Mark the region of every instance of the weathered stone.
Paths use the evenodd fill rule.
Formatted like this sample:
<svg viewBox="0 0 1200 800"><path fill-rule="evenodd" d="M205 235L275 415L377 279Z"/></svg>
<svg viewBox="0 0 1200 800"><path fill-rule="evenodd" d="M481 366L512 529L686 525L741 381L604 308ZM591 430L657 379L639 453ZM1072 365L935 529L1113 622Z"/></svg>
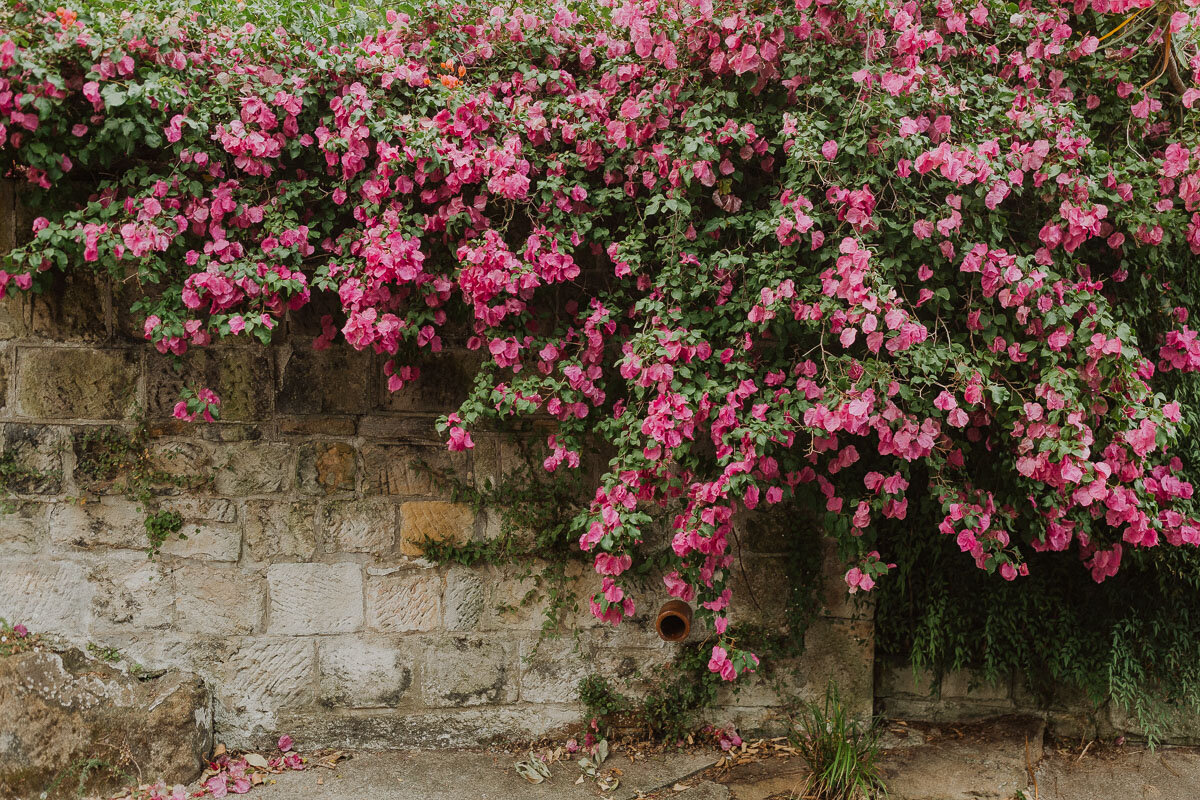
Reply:
<svg viewBox="0 0 1200 800"><path fill-rule="evenodd" d="M294 563L272 565L267 572L270 595L270 621L268 631L273 634L290 634L342 633L357 631L363 625L363 585L361 568L356 564L311 564Z"/></svg>
<svg viewBox="0 0 1200 800"><path fill-rule="evenodd" d="M765 624L783 617L792 587L785 560L779 557L763 556L746 556L730 568L730 584L734 597L740 598L730 611L730 621L738 623Z"/></svg>
<svg viewBox="0 0 1200 800"><path fill-rule="evenodd" d="M92 566L89 578L96 588L92 600L94 619L104 627L125 626L139 630L164 628L172 624L173 576L159 564L148 560L143 556L129 554L121 559L109 558Z"/></svg>
<svg viewBox="0 0 1200 800"><path fill-rule="evenodd" d="M967 670L956 670L941 676L940 696L943 701L952 700L965 700L1007 706L1012 704L1011 677L1007 677L997 682L988 682L982 674L973 673Z"/></svg>
<svg viewBox="0 0 1200 800"><path fill-rule="evenodd" d="M204 755L211 751L213 731L209 697L202 681L189 673L172 673L143 682L101 663L89 661L77 649L58 653L43 650L0 658L0 719L4 720L0 743L0 797L39 798L68 767L93 758L108 766L92 772L90 782L80 787L74 777L57 785L53 797L72 797L78 787L94 792L115 789L124 782L124 772L164 779L168 784L189 782L200 775Z"/></svg>
<svg viewBox="0 0 1200 800"><path fill-rule="evenodd" d="M406 570L395 574L369 578L367 585L368 624L372 629L384 631L431 631L439 626L441 619L441 605L442 581L439 575L431 572Z"/></svg>
<svg viewBox="0 0 1200 800"><path fill-rule="evenodd" d="M280 493L289 489L295 469L293 451L288 445L257 442L247 442L227 445L221 448L216 457L218 468L215 478L215 489L220 495L237 496Z"/></svg>
<svg viewBox="0 0 1200 800"><path fill-rule="evenodd" d="M0 411L7 409L7 400L9 377L12 371L12 366L13 352L6 346L0 348Z"/></svg>
<svg viewBox="0 0 1200 800"><path fill-rule="evenodd" d="M17 404L18 413L28 417L61 420L67 419L116 420L132 418L137 408L137 394L140 370L136 353L128 350L20 347L17 353L17 369L18 373Z"/></svg>
<svg viewBox="0 0 1200 800"><path fill-rule="evenodd" d="M349 500L330 502L322 511L322 538L326 552L364 552L384 555L393 549L397 529L395 504L384 498L369 498L360 500Z"/></svg>
<svg viewBox="0 0 1200 800"><path fill-rule="evenodd" d="M460 567L454 567L448 572L443 600L444 625L447 630L458 631L472 630L479 627L482 617L484 598L484 589L482 580L476 572Z"/></svg>
<svg viewBox="0 0 1200 800"><path fill-rule="evenodd" d="M63 456L69 448L65 429L39 425L8 424L3 426L2 452L5 459L10 461L21 471L13 473L6 481L8 491L19 494L55 494L61 491L63 484Z"/></svg>
<svg viewBox="0 0 1200 800"><path fill-rule="evenodd" d="M15 248L19 244L17 228L17 216L15 192L17 181L3 178L0 182L0 253L7 253Z"/></svg>
<svg viewBox="0 0 1200 800"><path fill-rule="evenodd" d="M390 392L387 387L388 377L381 369L376 372L377 394L380 399L379 407L390 412L428 412L434 414L441 414L458 408L467 397L474 377L482 360L479 354L468 351L445 351L420 359L416 365L421 372L416 381L409 382L397 392Z"/></svg>
<svg viewBox="0 0 1200 800"><path fill-rule="evenodd" d="M387 440L399 440L407 443L431 446L444 446L442 435L436 430L436 416L402 416L381 414L361 417L358 421L358 434L368 439Z"/></svg>
<svg viewBox="0 0 1200 800"><path fill-rule="evenodd" d="M910 666L899 664L885 664L877 662L876 696L886 697L906 695L928 699L937 697L939 683L935 675L927 669L917 670Z"/></svg>
<svg viewBox="0 0 1200 800"><path fill-rule="evenodd" d="M282 414L365 413L368 405L369 383L374 373L371 354L365 351L357 351L347 346L335 347L320 351L307 347L284 346L279 353L277 361L277 383L276 408Z"/></svg>
<svg viewBox="0 0 1200 800"><path fill-rule="evenodd" d="M314 442L302 446L299 451L298 480L300 491L310 494L326 495L338 492L347 492L355 490L357 473L357 455L355 449L349 444L338 442Z"/></svg>
<svg viewBox="0 0 1200 800"><path fill-rule="evenodd" d="M12 624L23 623L31 630L50 632L77 638L87 629L88 615L94 588L87 580L86 569L81 565L70 561L24 560L17 561L0 561L0 616Z"/></svg>
<svg viewBox="0 0 1200 800"><path fill-rule="evenodd" d="M549 603L545 598L527 603L524 599L535 586L532 578L523 578L514 571L496 568L488 571L484 585L484 599L481 612L480 628L484 630L511 630L534 631L541 629ZM539 569L540 565L534 564L531 568Z"/></svg>
<svg viewBox="0 0 1200 800"><path fill-rule="evenodd" d="M48 510L46 505L38 503L21 502L13 503L7 513L0 514L0 555L17 554L32 554L41 549L48 540L47 525Z"/></svg>
<svg viewBox="0 0 1200 800"><path fill-rule="evenodd" d="M281 417L276 418L279 433L287 435L354 436L358 427L354 417L327 416L311 417Z"/></svg>
<svg viewBox="0 0 1200 800"><path fill-rule="evenodd" d="M572 636L556 640L525 639L520 642L520 698L522 702L539 703L570 703L578 700L578 683L595 669L596 652L592 646L576 641Z"/></svg>
<svg viewBox="0 0 1200 800"><path fill-rule="evenodd" d="M873 670L874 652L873 623L869 621L848 622L843 620L819 618L812 621L805 633L805 648L801 660L800 671L803 679L801 695L814 700L822 697L831 678L837 684L841 700L849 713L861 720L869 718L873 710Z"/></svg>
<svg viewBox="0 0 1200 800"><path fill-rule="evenodd" d="M257 631L264 614L265 585L261 574L243 570L206 565L202 566L184 566L175 571L176 598L175 606L179 629L186 632L231 635L251 634Z"/></svg>
<svg viewBox="0 0 1200 800"><path fill-rule="evenodd" d="M454 636L447 639L441 639L427 649L422 684L423 695L427 705L435 707L440 706L462 707L489 704L511 703L517 699L516 673L511 645L493 639L465 636Z"/></svg>
<svg viewBox="0 0 1200 800"><path fill-rule="evenodd" d="M407 640L368 639L340 637L321 641L319 645L320 701L327 706L350 708L373 708L396 707L403 703L413 682L413 664L410 647L405 647Z"/></svg>
<svg viewBox="0 0 1200 800"><path fill-rule="evenodd" d="M309 639L286 639L245 639L239 648L227 658L221 669L222 679L216 688L218 699L228 710L237 713L268 714L287 704L299 704L312 696L316 662L313 640Z"/></svg>
<svg viewBox="0 0 1200 800"><path fill-rule="evenodd" d="M106 497L96 502L79 501L52 504L49 514L50 541L58 548L88 549L109 548L145 550L149 545L144 525L144 514L137 503L122 497Z"/></svg>
<svg viewBox="0 0 1200 800"><path fill-rule="evenodd" d="M309 503L299 502L279 502L267 500L248 500L245 506L244 534L247 557L255 561L280 560L310 560L316 551L315 518L315 507Z"/></svg>
<svg viewBox="0 0 1200 800"><path fill-rule="evenodd" d="M183 387L197 385L217 387L221 398L221 420L228 422L245 422L265 419L271 414L272 392L263 388L269 385L272 373L270 351L262 348L237 349L225 348L192 348L181 359L151 351L147 357L147 415L151 418L170 418Z"/></svg>
<svg viewBox="0 0 1200 800"><path fill-rule="evenodd" d="M30 295L24 292L8 293L5 298L0 298L0 340L10 341L21 337L29 333L31 325L32 304ZM0 213L0 229L3 228L3 215ZM0 233L0 241L4 237ZM2 246L0 252L5 252Z"/></svg>
<svg viewBox="0 0 1200 800"><path fill-rule="evenodd" d="M475 446L472 451L473 483L482 489L489 481L492 486L498 485L513 475L523 462L521 452L515 439L510 435L487 433L481 433L474 436Z"/></svg>
<svg viewBox="0 0 1200 800"><path fill-rule="evenodd" d="M307 747L329 747L344 748L349 741L362 748L387 749L402 747L427 749L478 746L494 742L526 741L579 728L582 723L579 705L575 703L568 706L489 706L459 709L453 708L401 713L356 713L334 714L325 709L314 711L300 709L283 711L277 718L277 728L288 731ZM549 786L544 794L554 798L554 786ZM515 793L501 796L522 797L527 795ZM462 759L464 755L455 753L453 758Z"/></svg>
<svg viewBox="0 0 1200 800"><path fill-rule="evenodd" d="M156 492L167 494L178 494L184 491L201 491L205 483L211 476L211 456L208 445L202 442L177 440L173 441L156 441L148 443L147 448L150 466L155 470L163 473L179 481L180 485L164 483L156 485Z"/></svg>
<svg viewBox="0 0 1200 800"><path fill-rule="evenodd" d="M49 277L52 284L47 290L32 297L31 308L32 329L35 335L60 340L98 342L107 338L112 334L110 281L88 270L54 270Z"/></svg>
<svg viewBox="0 0 1200 800"><path fill-rule="evenodd" d="M364 490L369 493L413 497L431 497L440 494L429 471L445 474L460 474L465 470L466 460L462 453L450 453L444 448L372 444L364 447L362 451L365 477ZM428 469L422 468L421 464L427 465Z"/></svg>
<svg viewBox="0 0 1200 800"><path fill-rule="evenodd" d="M239 559L241 548L241 530L235 523L185 522L178 535L170 537L161 547L161 552L166 555L211 561L234 562Z"/></svg>
<svg viewBox="0 0 1200 800"><path fill-rule="evenodd" d="M401 551L405 556L420 557L424 552L423 543L429 541L462 544L473 538L474 514L471 508L465 504L440 501L411 501L400 505L401 521Z"/></svg>
<svg viewBox="0 0 1200 800"><path fill-rule="evenodd" d="M233 501L225 499L186 497L165 499L162 504L163 507L177 512L186 520L229 524L237 522L237 506Z"/></svg>

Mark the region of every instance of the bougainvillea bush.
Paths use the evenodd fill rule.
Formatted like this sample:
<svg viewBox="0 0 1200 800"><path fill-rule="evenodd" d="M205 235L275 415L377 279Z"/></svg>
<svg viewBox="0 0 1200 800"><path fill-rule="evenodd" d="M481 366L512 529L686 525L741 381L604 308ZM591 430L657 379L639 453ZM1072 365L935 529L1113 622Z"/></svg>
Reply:
<svg viewBox="0 0 1200 800"><path fill-rule="evenodd" d="M29 243L7 256L0 287L38 291L52 270L97 270L143 287L144 337L175 355L230 337L268 341L288 314L327 294L337 301L313 347L340 339L385 355L389 389L403 392L421 360L459 343L486 356L467 401L440 421L451 450L472 448L472 429L488 420L535 415L557 419L544 469L572 470L593 450L612 456L578 531L604 581L591 610L614 624L634 612L636 600L623 578L655 510L673 519L674 568L663 577L671 595L696 603L718 634L709 667L729 680L758 661L729 636L732 516L739 510L795 501L821 508L847 559L849 592L869 591L893 567L877 523L906 519L910 499L938 504L932 527L962 553L948 570L983 570L1020 582L1029 551L1056 551L1100 582L1117 573L1129 549L1191 547L1200 542L1190 483L1175 444L1188 423L1178 398L1200 366L1191 264L1200 250L1200 67L1197 0L878 2L874 0L643 0L498 4L436 0L383 17L369 35L317 41L274 26L232 25L191 12L90 10L18 1L0 13L0 154L39 213ZM218 418L221 387L184 387L177 417Z"/></svg>

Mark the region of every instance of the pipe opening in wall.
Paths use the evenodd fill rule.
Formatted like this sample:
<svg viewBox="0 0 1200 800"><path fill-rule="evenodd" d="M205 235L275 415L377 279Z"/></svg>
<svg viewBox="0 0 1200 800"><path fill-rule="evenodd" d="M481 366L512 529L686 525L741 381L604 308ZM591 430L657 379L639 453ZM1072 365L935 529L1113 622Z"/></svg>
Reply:
<svg viewBox="0 0 1200 800"><path fill-rule="evenodd" d="M657 615L655 627L658 634L663 640L670 642L684 641L689 636L693 613L691 607L682 601L675 599L664 604Z"/></svg>

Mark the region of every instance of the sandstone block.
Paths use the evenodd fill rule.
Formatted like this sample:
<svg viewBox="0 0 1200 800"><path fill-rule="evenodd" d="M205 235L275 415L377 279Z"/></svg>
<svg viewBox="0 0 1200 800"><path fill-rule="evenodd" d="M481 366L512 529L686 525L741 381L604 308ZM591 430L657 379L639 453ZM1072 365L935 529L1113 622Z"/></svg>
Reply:
<svg viewBox="0 0 1200 800"><path fill-rule="evenodd" d="M571 726L577 729L582 723L578 703L567 706L542 706L533 714L528 706L481 706L460 709L448 708L416 712L366 714L332 714L326 709L287 709L278 714L277 727L289 731L307 747L344 747L348 740L363 748L390 749L399 747L422 748L478 747L494 742L526 741L548 735L560 734ZM545 793L548 798L560 796L551 785ZM522 793L505 797L526 797ZM463 758L458 753L453 758Z"/></svg>
<svg viewBox="0 0 1200 800"><path fill-rule="evenodd" d="M952 700L967 700L992 704L1009 705L1012 701L1011 676L994 683L986 681L982 675L965 670L957 670L943 675L940 690L940 696L943 701Z"/></svg>
<svg viewBox="0 0 1200 800"><path fill-rule="evenodd" d="M427 705L435 707L462 707L516 702L517 696L517 678L511 645L493 639L465 636L455 636L447 640L441 640L427 649L422 682L423 695Z"/></svg>
<svg viewBox="0 0 1200 800"><path fill-rule="evenodd" d="M147 415L153 419L170 418L183 387L194 385L215 387L221 396L221 420L232 422L244 422L266 419L271 415L272 393L265 389L272 376L271 351L258 347L243 349L218 347L214 348L196 348L188 351L182 358L182 371L177 370L175 357L150 351L147 356Z"/></svg>
<svg viewBox="0 0 1200 800"><path fill-rule="evenodd" d="M411 648L405 646L405 640L382 640L338 637L319 643L320 701L327 706L347 708L375 708L396 707L403 703L413 682L413 664Z"/></svg>
<svg viewBox="0 0 1200 800"><path fill-rule="evenodd" d="M191 440L175 440L171 441L152 441L147 444L150 465L156 470L183 481L186 487L200 487L211 474L211 455L207 443ZM155 489L166 494L179 494L191 489L172 486L165 483Z"/></svg>
<svg viewBox="0 0 1200 800"><path fill-rule="evenodd" d="M410 497L435 496L440 493L428 471L419 467L422 462L436 472L465 475L467 460L463 453L452 453L441 447L369 444L362 450L365 479L365 491L369 493Z"/></svg>
<svg viewBox="0 0 1200 800"><path fill-rule="evenodd" d="M410 631L430 631L439 627L441 620L442 579L439 574L422 571L404 571L394 574L370 578L367 583L368 625L375 630L399 632Z"/></svg>
<svg viewBox="0 0 1200 800"><path fill-rule="evenodd" d="M66 348L35 348L21 347L17 354L17 370L18 374L17 405L18 413L29 417L59 420L67 419L118 420L132 418L137 406L137 395L140 372L137 355L134 351Z"/></svg>
<svg viewBox="0 0 1200 800"><path fill-rule="evenodd" d="M86 568L74 562L40 560L36 561L0 561L0 616L12 623L22 622L31 630L80 637L87 628L89 612L94 587L88 582Z"/></svg>
<svg viewBox="0 0 1200 800"><path fill-rule="evenodd" d="M0 411L4 410L7 406L7 399L9 379L12 372L12 368L11 364L13 357L12 351L6 346L0 349ZM0 320L2 320L2 315L3 309L0 305ZM2 326L2 321L0 321L0 326Z"/></svg>
<svg viewBox="0 0 1200 800"><path fill-rule="evenodd" d="M326 633L343 633L357 631L363 625L363 585L361 569L357 564L314 564L288 563L269 566L267 574L270 596L270 633L300 635Z"/></svg>
<svg viewBox="0 0 1200 800"><path fill-rule="evenodd" d="M484 588L484 599L482 604L480 627L484 630L510 630L535 631L541 629L549 603L546 599L528 603L523 602L526 596L535 586L532 579L525 579L518 575L515 570L492 569L485 573ZM535 564L534 569L540 568Z"/></svg>
<svg viewBox="0 0 1200 800"><path fill-rule="evenodd" d="M106 497L97 502L71 502L57 503L50 506L49 515L50 540L57 548L88 549L109 548L145 550L148 546L144 523L144 515L137 503L122 497Z"/></svg>
<svg viewBox="0 0 1200 800"><path fill-rule="evenodd" d="M282 414L363 414L368 407L369 384L376 372L370 352L352 350L349 346L332 347L323 351L313 350L310 346L295 347L285 346L280 352L277 363L277 381L276 410Z"/></svg>
<svg viewBox="0 0 1200 800"><path fill-rule="evenodd" d="M327 552L362 552L378 554L388 553L393 549L396 533L396 506L385 498L367 498L369 499L336 501L326 505L321 516L324 548Z"/></svg>
<svg viewBox="0 0 1200 800"><path fill-rule="evenodd" d="M405 556L420 557L424 552L422 544L427 541L463 544L472 538L474 523L474 514L471 508L464 504L439 501L412 501L401 504L401 551Z"/></svg>
<svg viewBox="0 0 1200 800"><path fill-rule="evenodd" d="M359 419L357 428L358 434L368 439L389 440L398 440L406 443L436 447L440 444L444 450L444 443L441 436L436 429L435 418L431 416L403 416L387 414L365 415Z"/></svg>
<svg viewBox="0 0 1200 800"><path fill-rule="evenodd" d="M185 538L173 536L162 545L161 552L166 555L210 561L237 562L241 548L241 530L235 523L186 522L180 532Z"/></svg>
<svg viewBox="0 0 1200 800"><path fill-rule="evenodd" d="M288 445L262 442L241 442L223 446L215 457L218 467L215 477L215 489L220 495L239 496L280 493L289 489L294 471L294 454Z"/></svg>
<svg viewBox="0 0 1200 800"><path fill-rule="evenodd" d="M282 639L247 639L224 663L221 670L223 679L216 688L218 700L228 712L256 714L270 714L289 704L298 704L311 697L316 666L314 643L309 639L286 638Z"/></svg>
<svg viewBox="0 0 1200 800"><path fill-rule="evenodd" d="M446 630L459 631L478 629L482 618L484 598L484 589L483 582L478 574L471 570L460 567L454 567L447 573L446 586L443 598L443 611Z"/></svg>
<svg viewBox="0 0 1200 800"><path fill-rule="evenodd" d="M349 492L355 490L357 474L357 453L351 445L340 442L312 442L302 446L299 452L298 481L300 490L308 494L325 495L341 492Z"/></svg>
<svg viewBox="0 0 1200 800"><path fill-rule="evenodd" d="M65 429L39 425L8 424L3 426L2 448L4 456L27 474L15 474L6 482L10 491L20 494L55 494L61 491L64 484L63 456L69 447Z"/></svg>
<svg viewBox="0 0 1200 800"><path fill-rule="evenodd" d="M128 553L118 557L111 556L93 565L89 574L89 579L96 589L91 601L94 618L105 627L128 627L141 630L166 628L172 624L173 576L158 563L149 560L138 554Z"/></svg>
<svg viewBox="0 0 1200 800"><path fill-rule="evenodd" d="M280 560L310 560L316 551L315 516L315 507L309 503L299 502L288 503L269 500L248 500L245 506L244 529L245 545L248 558L255 561Z"/></svg>
<svg viewBox="0 0 1200 800"><path fill-rule="evenodd" d="M236 635L250 634L257 631L264 615L265 581L259 573L206 565L188 565L175 570L175 606L178 629L190 633Z"/></svg>
<svg viewBox="0 0 1200 800"><path fill-rule="evenodd" d="M482 359L478 353L463 351L446 351L420 359L416 365L420 371L418 379L405 385L400 391L390 392L387 387L388 376L381 370L376 371L377 395L380 399L379 408L391 412L428 412L434 414L442 414L458 408L466 398Z"/></svg>
<svg viewBox="0 0 1200 800"><path fill-rule="evenodd" d="M939 689L939 682L936 676L928 669L917 670L902 663L876 663L876 695L881 697L910 696L925 699L935 699Z"/></svg>
<svg viewBox="0 0 1200 800"><path fill-rule="evenodd" d="M595 669L596 654L595 649L570 637L557 640L547 640L539 642L535 639L523 639L520 644L520 698L522 702L537 703L570 703L578 701L578 683Z"/></svg>
<svg viewBox="0 0 1200 800"><path fill-rule="evenodd" d="M8 513L0 514L0 555L18 554L31 554L40 550L48 540L48 506L43 504L19 502L14 504Z"/></svg>
<svg viewBox="0 0 1200 800"><path fill-rule="evenodd" d="M107 279L89 271L81 270L61 271L55 270L50 277L51 285L47 290L30 298L30 316L32 331L37 336L64 341L98 342L110 337L113 327L109 319L111 304L111 284Z"/></svg>
<svg viewBox="0 0 1200 800"><path fill-rule="evenodd" d="M281 434L290 435L319 436L354 436L357 429L356 418L349 416L321 416L312 417L306 416L295 417L276 416L276 423Z"/></svg>
<svg viewBox="0 0 1200 800"><path fill-rule="evenodd" d="M201 774L204 754L212 749L212 719L208 691L195 675L174 672L143 682L98 662L89 661L77 649L60 653L47 651L24 653L0 659L0 719L4 720L4 733L0 738L0 796L34 798L50 788L56 777L73 765L90 758L106 762L113 768L94 772L85 788L87 794L116 789L123 781L122 772L163 779L169 784L190 782ZM68 781L55 796L70 796L74 781Z"/></svg>

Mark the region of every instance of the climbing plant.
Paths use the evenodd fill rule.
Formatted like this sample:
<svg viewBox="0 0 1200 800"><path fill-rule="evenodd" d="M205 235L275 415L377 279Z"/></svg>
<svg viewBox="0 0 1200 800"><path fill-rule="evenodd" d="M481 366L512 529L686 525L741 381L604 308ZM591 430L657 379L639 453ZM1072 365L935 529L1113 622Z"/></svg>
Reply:
<svg viewBox="0 0 1200 800"><path fill-rule="evenodd" d="M1194 546L1200 538L1186 466L1196 454L1178 445L1200 362L1191 261L1200 251L1197 14L1192 0L1041 0L956 2L676 0L486 3L437 0L362 18L332 41L292 2L278 24L212 3L90 3L78 8L18 0L0 10L0 164L36 211L28 244L5 255L0 290L41 291L50 270L98 270L139 288L145 337L164 353L180 354L225 338L270 341L290 313L327 294L335 301L313 346L344 341L383 354L389 390L419 380L418 360L462 345L486 355L467 401L440 421L451 450L471 449L473 429L487 419L538 416L552 420L545 471L573 470L594 449L606 464L572 526L603 582L589 608L614 625L634 612L633 558L655 511L670 520L672 556L663 578L672 595L694 602L716 634L707 666L728 680L758 663L744 639L730 639L731 521L736 510L792 502L820 508L848 563L848 591L869 591L898 564L880 523L908 519L910 499L932 504L917 520L963 555L929 562L948 573L979 568L998 580L1021 581L1047 557L1105 581L1136 551ZM217 419L220 387L187 386L175 414L184 419Z"/></svg>

